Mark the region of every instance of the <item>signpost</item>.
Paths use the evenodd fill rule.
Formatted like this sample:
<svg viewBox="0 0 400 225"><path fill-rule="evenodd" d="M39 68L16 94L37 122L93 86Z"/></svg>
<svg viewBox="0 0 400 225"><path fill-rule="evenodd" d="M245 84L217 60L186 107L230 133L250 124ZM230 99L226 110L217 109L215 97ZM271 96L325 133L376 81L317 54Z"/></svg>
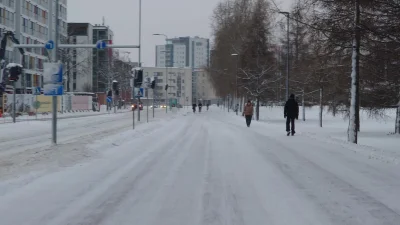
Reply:
<svg viewBox="0 0 400 225"><path fill-rule="evenodd" d="M140 121L140 106L139 108L140 102L140 98L144 96L144 88L135 88L135 97L138 98L138 121Z"/></svg>
<svg viewBox="0 0 400 225"><path fill-rule="evenodd" d="M107 96L106 100L107 102L107 110L110 115L109 105L111 109L112 96Z"/></svg>
<svg viewBox="0 0 400 225"><path fill-rule="evenodd" d="M35 117L37 120L37 109L39 109L41 105L40 101L37 101L37 96L36 99L34 103L33 102L33 106L35 109Z"/></svg>

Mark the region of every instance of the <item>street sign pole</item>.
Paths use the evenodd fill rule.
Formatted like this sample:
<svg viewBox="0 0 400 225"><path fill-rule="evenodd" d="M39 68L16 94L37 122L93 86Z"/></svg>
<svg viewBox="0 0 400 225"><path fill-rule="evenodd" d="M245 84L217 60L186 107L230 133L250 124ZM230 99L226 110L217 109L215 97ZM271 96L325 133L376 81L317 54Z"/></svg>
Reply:
<svg viewBox="0 0 400 225"><path fill-rule="evenodd" d="M13 112L12 110L13 118L13 123L16 123L16 81L13 81Z"/></svg>
<svg viewBox="0 0 400 225"><path fill-rule="evenodd" d="M149 107L149 102L148 93L147 96L147 124L149 120L149 109L148 111ZM146 90L146 94L148 90L148 89L147 87ZM154 109L154 106L153 107Z"/></svg>
<svg viewBox="0 0 400 225"><path fill-rule="evenodd" d="M138 121L140 121L140 97L138 97L138 102L137 106L139 107L137 107L138 111Z"/></svg>

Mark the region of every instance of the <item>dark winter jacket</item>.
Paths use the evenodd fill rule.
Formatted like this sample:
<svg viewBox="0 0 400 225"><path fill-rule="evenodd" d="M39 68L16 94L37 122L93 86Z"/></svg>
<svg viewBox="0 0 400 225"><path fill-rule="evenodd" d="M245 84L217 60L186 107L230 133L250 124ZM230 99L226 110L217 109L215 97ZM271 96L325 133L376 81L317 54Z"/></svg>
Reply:
<svg viewBox="0 0 400 225"><path fill-rule="evenodd" d="M285 117L294 118L298 119L299 111L299 106L297 102L294 98L290 98L286 103L284 109L284 115Z"/></svg>

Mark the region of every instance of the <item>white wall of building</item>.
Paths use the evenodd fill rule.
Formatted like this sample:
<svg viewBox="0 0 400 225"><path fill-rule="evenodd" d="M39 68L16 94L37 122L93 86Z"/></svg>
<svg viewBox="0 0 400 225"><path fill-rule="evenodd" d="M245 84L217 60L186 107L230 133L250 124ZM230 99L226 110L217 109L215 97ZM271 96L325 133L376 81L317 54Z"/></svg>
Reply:
<svg viewBox="0 0 400 225"><path fill-rule="evenodd" d="M76 70L77 74L76 81L76 91L77 91L81 92L86 90L84 90L85 85L92 87L93 79L93 49L77 49L76 62ZM92 38L93 31L89 31L89 36L77 36L77 43L84 44L91 44L92 42L93 36Z"/></svg>
<svg viewBox="0 0 400 225"><path fill-rule="evenodd" d="M166 97L166 92L169 99L176 98L181 105L192 105L192 68L187 68L167 67L169 68L161 67L143 67L144 79L154 77L156 78L156 86L155 91L156 95L155 99L160 99L164 104ZM153 90L149 89L147 94L149 98L153 98ZM165 86L168 82L169 87L167 92L165 91ZM179 92L179 76L181 80L180 89L180 95ZM168 70L168 79L166 79L166 73ZM187 97L188 101L185 101Z"/></svg>
<svg viewBox="0 0 400 225"><path fill-rule="evenodd" d="M157 45L156 48L156 64L155 62L156 67L165 67L166 54L165 51L165 45Z"/></svg>
<svg viewBox="0 0 400 225"><path fill-rule="evenodd" d="M197 37L182 37L176 38L168 39L168 43L173 45L172 52L168 50L167 54L172 57L174 62L173 65L175 67L182 67L203 68L209 66L209 52L210 48L209 43L209 39ZM166 64L165 60L166 58L165 45L156 45L156 67L164 67Z"/></svg>
<svg viewBox="0 0 400 225"><path fill-rule="evenodd" d="M192 95L193 95L194 100L199 101L209 100L213 100L217 98L215 90L211 82L210 77L208 72L202 69L196 69L194 73L193 91Z"/></svg>
<svg viewBox="0 0 400 225"><path fill-rule="evenodd" d="M209 49L208 42L209 44L209 39L201 38L194 38L190 41L192 41L193 48L193 62L194 68L203 68L207 67L209 59Z"/></svg>
<svg viewBox="0 0 400 225"><path fill-rule="evenodd" d="M182 44L174 44L173 47L173 63L174 67L185 67L186 61L186 46Z"/></svg>

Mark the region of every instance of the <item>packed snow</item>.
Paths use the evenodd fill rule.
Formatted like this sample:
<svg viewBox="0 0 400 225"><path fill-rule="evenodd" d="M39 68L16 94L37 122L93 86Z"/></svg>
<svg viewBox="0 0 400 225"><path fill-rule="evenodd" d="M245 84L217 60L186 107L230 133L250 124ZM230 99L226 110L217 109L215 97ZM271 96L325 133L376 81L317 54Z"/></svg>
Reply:
<svg viewBox="0 0 400 225"><path fill-rule="evenodd" d="M296 120L296 135L287 138L282 108L261 108L261 121L252 121L251 127L246 127L244 118L212 106L209 111L193 114L182 108L174 113L157 110L156 115L147 122L143 112L141 122L132 130L132 113L125 113L59 120L60 145L56 146L49 145L50 121L26 121L15 124L0 124L0 131L0 216L2 225L44 225L91 224L95 225L168 224L248 224L305 225L356 224L365 225L400 224L400 185L398 135L390 135L394 128L394 119L390 117L380 121L362 120L359 146L346 142L348 119L324 115L324 128L318 127L318 109L307 108L307 121ZM373 152L379 153L381 157L371 157Z"/></svg>

